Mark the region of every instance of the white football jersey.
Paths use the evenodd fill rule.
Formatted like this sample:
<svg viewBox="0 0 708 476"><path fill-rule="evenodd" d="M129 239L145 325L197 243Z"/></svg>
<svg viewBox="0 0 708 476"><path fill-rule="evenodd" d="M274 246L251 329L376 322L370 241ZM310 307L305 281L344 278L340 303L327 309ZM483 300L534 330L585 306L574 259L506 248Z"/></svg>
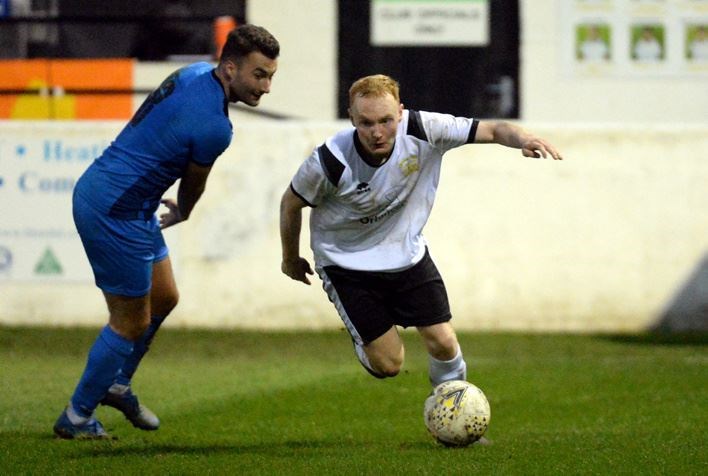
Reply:
<svg viewBox="0 0 708 476"><path fill-rule="evenodd" d="M376 271L395 271L407 268L417 263L424 256L426 244L422 231L431 213L439 180L442 155L450 149L473 142L478 122L469 118L462 118L444 114L404 110L390 158L380 166L371 166L364 161L357 149L361 149L355 128L346 129L329 138L300 166L291 183L292 191L313 208L310 217L311 246L317 267L334 265L353 270Z"/></svg>

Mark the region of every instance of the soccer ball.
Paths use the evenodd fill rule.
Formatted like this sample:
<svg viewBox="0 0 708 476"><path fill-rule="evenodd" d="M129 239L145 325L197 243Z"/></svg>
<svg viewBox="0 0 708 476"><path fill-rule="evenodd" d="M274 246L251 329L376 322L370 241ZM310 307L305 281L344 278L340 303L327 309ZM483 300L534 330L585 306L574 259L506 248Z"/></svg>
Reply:
<svg viewBox="0 0 708 476"><path fill-rule="evenodd" d="M430 433L441 443L447 446L466 446L480 439L487 429L490 421L490 405L482 390L468 382L460 380L446 381L434 388L433 393L426 399L424 407L424 418L425 424Z"/></svg>

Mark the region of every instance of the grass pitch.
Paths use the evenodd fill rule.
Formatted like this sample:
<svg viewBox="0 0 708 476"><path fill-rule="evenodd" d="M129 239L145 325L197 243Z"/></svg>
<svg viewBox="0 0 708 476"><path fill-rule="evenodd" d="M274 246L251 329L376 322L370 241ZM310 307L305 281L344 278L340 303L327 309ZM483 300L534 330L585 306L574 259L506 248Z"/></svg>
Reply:
<svg viewBox="0 0 708 476"><path fill-rule="evenodd" d="M345 332L309 333L265 333L162 330L134 380L134 391L161 417L162 427L154 433L136 430L115 410L100 406L96 414L117 441L62 441L52 437L52 425L70 396L84 366L85 356L98 330L0 328L0 474L342 474L708 474L708 336L698 335L672 337L547 335L459 333L472 381L483 389L491 402L490 446L448 449L433 442L422 422L422 404L429 391L426 356L416 333L404 333L407 355L403 372L397 378L380 381L372 378L358 365Z"/></svg>

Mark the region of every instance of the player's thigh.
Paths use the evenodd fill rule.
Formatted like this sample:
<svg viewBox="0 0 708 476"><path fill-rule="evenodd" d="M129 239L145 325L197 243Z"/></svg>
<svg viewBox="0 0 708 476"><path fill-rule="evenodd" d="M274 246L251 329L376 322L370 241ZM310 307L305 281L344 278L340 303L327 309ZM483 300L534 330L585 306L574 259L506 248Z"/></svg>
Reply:
<svg viewBox="0 0 708 476"><path fill-rule="evenodd" d="M150 290L154 255L155 228L150 221L138 220L122 220L113 218L95 210L83 200L75 198L73 210L75 224L94 274L96 285L108 294L129 297L139 297L147 295Z"/></svg>
<svg viewBox="0 0 708 476"><path fill-rule="evenodd" d="M334 266L329 266L316 269L322 280L324 289L354 341L358 344L363 345L369 344L390 331L396 325L387 305L387 295L382 290L376 274L363 271L353 271Z"/></svg>
<svg viewBox="0 0 708 476"><path fill-rule="evenodd" d="M424 257L414 266L403 271L391 274L391 279L389 283L393 290L389 302L391 311L394 316L395 323L404 327L415 327L430 326L450 321L451 313L446 289L442 278L426 249Z"/></svg>
<svg viewBox="0 0 708 476"><path fill-rule="evenodd" d="M455 332L450 322L445 322L432 325L416 327L421 336L429 354L435 358L441 360L451 360L456 356L459 346Z"/></svg>

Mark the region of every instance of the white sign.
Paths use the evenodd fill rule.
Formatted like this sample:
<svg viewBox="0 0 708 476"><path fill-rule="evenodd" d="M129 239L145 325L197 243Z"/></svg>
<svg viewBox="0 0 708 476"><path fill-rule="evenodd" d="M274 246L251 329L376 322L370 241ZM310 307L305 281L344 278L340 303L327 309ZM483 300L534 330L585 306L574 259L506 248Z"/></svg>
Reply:
<svg viewBox="0 0 708 476"><path fill-rule="evenodd" d="M373 46L483 46L489 44L489 0L371 0L371 34L370 41Z"/></svg>
<svg viewBox="0 0 708 476"><path fill-rule="evenodd" d="M9 121L2 124L2 138L0 142L0 230L0 281L93 281L92 273L73 222L71 201L74 184L85 168L102 152L115 134L115 127L100 127L96 125L79 127L66 123L45 125L39 122Z"/></svg>
<svg viewBox="0 0 708 476"><path fill-rule="evenodd" d="M107 147L125 124L117 121L0 121L0 282L70 282L93 283L94 277L73 221L72 210L72 196L74 185L83 172ZM178 239L176 233L166 233L165 239L170 251L175 272L179 271L177 264ZM175 197L177 188L176 183L165 195Z"/></svg>

